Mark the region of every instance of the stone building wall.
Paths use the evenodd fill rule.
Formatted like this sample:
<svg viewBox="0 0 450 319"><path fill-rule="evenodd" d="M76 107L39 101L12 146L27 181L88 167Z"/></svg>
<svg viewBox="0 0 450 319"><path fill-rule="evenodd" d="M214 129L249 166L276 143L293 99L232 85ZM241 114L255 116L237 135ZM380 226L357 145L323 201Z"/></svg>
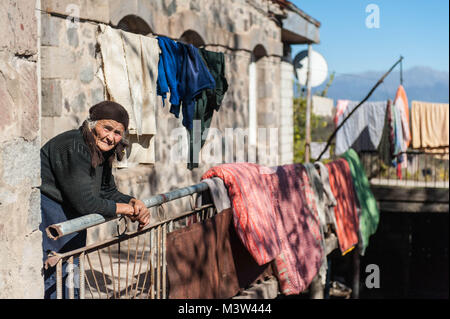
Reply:
<svg viewBox="0 0 450 319"><path fill-rule="evenodd" d="M0 298L42 298L44 290L41 273L42 265L42 237L39 226L41 220L40 207L40 193L37 187L41 184L40 175L40 94L39 39L38 35L40 18L35 9L40 7L40 1L20 0L6 0L0 2L0 29L2 33L0 41L0 206Z"/></svg>
<svg viewBox="0 0 450 319"><path fill-rule="evenodd" d="M280 27L269 16L269 11L279 13L279 8L270 1L264 0L177 0L135 1L123 0L100 1L80 0L42 0L42 140L42 144L61 132L78 127L87 117L89 107L105 98L105 87L97 75L101 62L96 46L96 31L99 23L108 24L114 27L127 25L126 30L142 33L149 29L152 35L164 35L176 40L191 32L201 39L206 49L225 53L226 63L226 75L229 87L219 112L215 113L211 127L216 128L225 136L225 128L237 128L246 129L248 125L248 68L256 47L261 45L265 54L258 62L260 72L258 96L258 126L279 128L280 90L280 66L283 49ZM170 153L175 142L171 137L172 129L182 128L181 121L169 113L169 105L163 107L159 96L156 112L157 132L155 139L155 164L115 170L116 181L121 191L142 198L198 183L203 172L217 163L200 163L200 167L190 171L186 167L186 163L175 163L170 160ZM173 205L168 211L188 208L188 200ZM79 19L70 19L71 15L79 14Z"/></svg>

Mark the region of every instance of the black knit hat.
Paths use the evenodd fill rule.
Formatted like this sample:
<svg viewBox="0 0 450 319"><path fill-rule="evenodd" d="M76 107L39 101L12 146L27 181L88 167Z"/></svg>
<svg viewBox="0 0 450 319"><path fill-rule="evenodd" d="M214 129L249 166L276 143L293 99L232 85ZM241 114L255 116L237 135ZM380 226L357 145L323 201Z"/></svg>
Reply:
<svg viewBox="0 0 450 319"><path fill-rule="evenodd" d="M129 117L128 113L124 107L117 103L112 101L104 101L92 106L89 110L89 117L92 121L109 119L114 120L124 125L125 130L127 130L129 122Z"/></svg>

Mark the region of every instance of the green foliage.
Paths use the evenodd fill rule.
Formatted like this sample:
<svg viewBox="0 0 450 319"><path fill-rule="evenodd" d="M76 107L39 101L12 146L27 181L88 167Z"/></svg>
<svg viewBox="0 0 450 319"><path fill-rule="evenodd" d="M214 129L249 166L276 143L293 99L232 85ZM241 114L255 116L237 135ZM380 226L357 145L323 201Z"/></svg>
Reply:
<svg viewBox="0 0 450 319"><path fill-rule="evenodd" d="M305 128L306 120L306 97L303 91L297 88L301 95L293 100L293 109L294 141L294 163L303 163L305 160L305 140L306 132ZM319 142L326 142L328 138L331 134L334 128L331 119L316 115L311 112L311 135L312 141ZM317 95L326 97L328 89L332 84L334 77L334 72L330 77L330 79L322 92Z"/></svg>
<svg viewBox="0 0 450 319"><path fill-rule="evenodd" d="M300 163L304 162L305 142L305 134L306 112L306 98L301 96L294 99L293 104L293 113L294 119L293 123L294 127L294 163Z"/></svg>

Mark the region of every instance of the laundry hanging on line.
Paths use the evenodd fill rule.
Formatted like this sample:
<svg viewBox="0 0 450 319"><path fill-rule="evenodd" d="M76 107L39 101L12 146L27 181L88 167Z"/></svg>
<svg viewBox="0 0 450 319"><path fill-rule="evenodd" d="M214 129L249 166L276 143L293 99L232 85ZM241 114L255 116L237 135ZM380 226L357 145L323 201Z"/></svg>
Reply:
<svg viewBox="0 0 450 319"><path fill-rule="evenodd" d="M190 44L186 44L161 36L154 38L150 36L143 36L101 25L97 37L102 55L102 74L109 99L124 105L130 115L130 123L129 132L137 137L131 137L132 146L130 155L126 156L131 162L146 163L154 163L154 140L152 136L156 134L156 124L155 113L156 95L162 96L163 106L170 93L170 112L179 118L180 110L183 116L182 123L189 133L189 148L188 169L198 168L198 161L194 161L205 142L204 133L210 126L214 111L218 111L228 86L225 76L225 61L223 53L209 51L204 49L200 50ZM193 120L199 120L200 126L196 136L193 131Z"/></svg>
<svg viewBox="0 0 450 319"><path fill-rule="evenodd" d="M182 123L189 133L188 169L198 168L198 154L206 139L204 133L210 126L214 111L218 111L228 87L227 81L225 77L225 61L223 53L199 49L190 44L188 45L174 41L166 37L157 37L161 47L161 58L159 63L158 94L162 96L164 102L169 92L171 106L170 110L178 119L181 108L183 118ZM195 119L200 122L198 127L194 126Z"/></svg>
<svg viewBox="0 0 450 319"><path fill-rule="evenodd" d="M383 122L382 136L379 144L377 148L379 156L383 163L388 166L396 167L398 179L402 179L402 169L407 168L407 155L406 153L411 141L411 131L409 117L409 107L406 93L402 85L400 85L397 90L396 96L393 102L390 98L387 103L386 111Z"/></svg>
<svg viewBox="0 0 450 319"><path fill-rule="evenodd" d="M195 132L193 127L189 132L189 155L188 168L191 169L198 167L198 153L203 146L207 138L204 134L210 127L214 112L219 110L228 87L228 83L225 76L225 58L223 53L210 51L203 49L199 49L199 52L210 72L215 82L215 88L203 90L201 94L195 100L193 120L200 121L199 131Z"/></svg>
<svg viewBox="0 0 450 319"><path fill-rule="evenodd" d="M428 153L447 154L449 153L449 104L445 103L434 103L428 102L412 101L411 118L412 142L412 148L422 150Z"/></svg>
<svg viewBox="0 0 450 319"><path fill-rule="evenodd" d="M364 255L369 243L369 237L375 233L378 226L380 215L376 200L370 188L370 183L365 173L357 153L352 148L343 154L343 156L349 165L351 175L354 186L355 193L356 193L360 209L359 220L359 231L361 239L361 242L359 246L361 255Z"/></svg>
<svg viewBox="0 0 450 319"><path fill-rule="evenodd" d="M183 124L188 130L192 130L195 107L195 99L203 90L215 88L215 82L197 48L190 44L189 45L177 42L165 37L160 36L158 39L162 49L161 57L159 67L160 72L158 78L158 95L161 95L164 101L169 90L171 95L170 100L171 106L170 110L178 119L181 109L183 116ZM173 93L176 96L172 97Z"/></svg>
<svg viewBox="0 0 450 319"><path fill-rule="evenodd" d="M378 211L366 177L357 153L351 148L341 158L326 164L319 162L312 164L296 164L268 167L252 163L223 164L212 168L203 174L202 179L210 187L197 198L197 207L213 202L219 213L215 218L226 212L230 215L230 227L235 233L235 238L250 260L238 266L238 259L235 253L225 261L213 258L206 251L217 248L220 241L204 241L209 235L202 236L202 240L188 239L177 233L178 239L167 242L167 250L171 256L168 264L169 282L177 288L175 294L188 298L193 295L198 295L198 284L206 278L216 278L213 285L206 284L203 296L208 298L213 295L220 295L219 287L223 284L224 290L232 282L236 283L236 278L230 280L226 283L220 280L222 275L228 278L224 271L218 270L227 266L229 260L234 258L239 285L235 285L225 295L231 295L261 274L261 270L270 265L279 284L280 292L286 295L298 294L304 291L316 276L323 280L326 273L326 263L324 237L333 233L337 234L338 246L343 256L359 245L360 249L354 252L363 255L368 248L368 238L375 233L378 223ZM212 221L198 221L193 217L189 222L188 228L207 233ZM182 242L190 241L192 249L182 249ZM205 263L199 265L197 257L201 255ZM222 228L216 225L217 239ZM194 278L193 282L187 278ZM223 244L228 245L224 239Z"/></svg>
<svg viewBox="0 0 450 319"><path fill-rule="evenodd" d="M321 235L318 217L313 198L313 192L310 186L306 172L302 165L288 165L271 168L249 163L237 163L233 164L224 164L213 168L204 174L202 178L221 177L227 187L233 209L234 224L241 240L258 263L263 264L274 260L275 267L280 284L280 289L286 294L297 294L306 289L321 267L323 251L321 247Z"/></svg>
<svg viewBox="0 0 450 319"><path fill-rule="evenodd" d="M364 151L372 151L377 149L381 139L384 118L386 110L386 103L385 101L378 102L366 102L362 104L336 133L335 155L341 155L351 148L355 149L357 152ZM358 106L359 102L343 100L338 100L337 104L339 107L335 122L338 125Z"/></svg>
<svg viewBox="0 0 450 319"><path fill-rule="evenodd" d="M403 86L399 85L395 97L393 101L367 102L363 103L336 133L336 140L335 155L341 155L349 149L352 148L358 152L365 151L373 151L377 150L383 162L387 165L396 167L398 177L402 179L402 168L406 168L407 162L406 152L411 140L411 133L409 121L409 108L407 96ZM335 125L338 126L354 109L359 103L353 101L343 100L338 100L336 106L336 113L334 119Z"/></svg>
<svg viewBox="0 0 450 319"><path fill-rule="evenodd" d="M109 99L123 105L127 110L130 116L129 132L130 132L131 153L124 157L130 162L146 164L154 163L154 136L156 132L156 84L158 76L158 64L160 53L159 45L156 39L112 28L101 24L97 36L102 58L103 79Z"/></svg>
<svg viewBox="0 0 450 319"><path fill-rule="evenodd" d="M343 255L354 249L358 242L358 237L359 221L357 207L357 200L348 162L344 158L340 158L332 162L325 164L329 171L329 180L330 186L337 203L335 207L334 206L337 227L336 232L338 239L340 250Z"/></svg>

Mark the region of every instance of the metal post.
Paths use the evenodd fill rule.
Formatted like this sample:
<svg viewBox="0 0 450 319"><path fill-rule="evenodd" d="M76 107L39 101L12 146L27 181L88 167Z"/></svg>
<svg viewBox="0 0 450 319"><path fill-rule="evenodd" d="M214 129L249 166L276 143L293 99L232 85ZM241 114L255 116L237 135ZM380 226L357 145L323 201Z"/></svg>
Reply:
<svg viewBox="0 0 450 319"><path fill-rule="evenodd" d="M85 276L84 257L84 253L81 253L79 256L79 298L81 299L85 299Z"/></svg>
<svg viewBox="0 0 450 319"><path fill-rule="evenodd" d="M359 299L359 295L360 277L360 260L359 249L358 245L357 245L354 250L353 255L353 273L354 271L352 294L353 299Z"/></svg>
<svg viewBox="0 0 450 319"><path fill-rule="evenodd" d="M306 133L305 140L305 163L309 163L310 159L310 154L311 132L310 124L311 120L310 121L311 114L311 63L311 54L312 48L311 44L308 44L308 56L307 79L307 89L306 114L305 135Z"/></svg>
<svg viewBox="0 0 450 319"><path fill-rule="evenodd" d="M72 255L70 258L69 256L67 267L68 271L68 276L66 281L66 285L68 285L68 289L69 299L74 299L74 285L75 281L74 270L74 258Z"/></svg>
<svg viewBox="0 0 450 319"><path fill-rule="evenodd" d="M62 266L63 260L61 259L57 262L56 269L56 289L57 299L62 299Z"/></svg>
<svg viewBox="0 0 450 319"><path fill-rule="evenodd" d="M327 258L327 269L325 286L324 291L324 299L330 299L330 290L331 272L332 262L330 258Z"/></svg>

